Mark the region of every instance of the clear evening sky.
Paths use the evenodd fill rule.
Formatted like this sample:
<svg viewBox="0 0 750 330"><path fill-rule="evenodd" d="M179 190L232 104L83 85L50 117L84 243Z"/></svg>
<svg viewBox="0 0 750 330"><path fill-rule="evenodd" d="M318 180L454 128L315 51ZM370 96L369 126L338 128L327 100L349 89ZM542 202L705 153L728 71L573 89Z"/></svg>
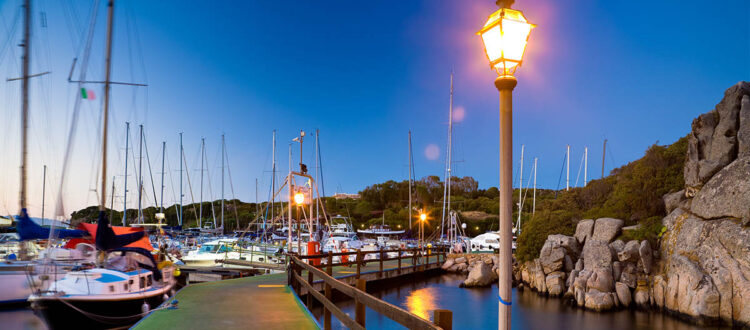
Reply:
<svg viewBox="0 0 750 330"><path fill-rule="evenodd" d="M160 185L161 141L167 141L167 171L165 205L175 203L179 171L178 132L184 132L184 144L194 199L198 200L199 139L205 136L213 200L219 198L220 134L226 134L234 195L244 201L255 201L255 178L259 180L259 200L267 199L270 182L272 129L278 131L277 165L283 174L288 166L288 146L301 128L309 133L305 141L304 160L312 170L313 130L319 129L326 193L356 192L373 183L407 179L407 131L412 130L416 176L443 175L448 116L450 71L455 71L454 176L474 176L483 188L498 185L498 97L477 31L496 8L492 0L438 1L118 1L115 6L113 81L147 82L148 88L113 87L108 187L115 176L117 210L122 208L125 137L125 120L132 123L127 207L137 207L134 168L138 168L138 125L143 123L155 186ZM523 66L517 71L518 85L514 93L514 154L518 160L522 143L526 146L525 178L534 157L539 159L538 186L556 189L566 145L571 145L571 185L576 178L584 147L589 146L589 178L600 177L602 141L608 139L607 171L640 157L650 144L669 144L688 133L693 118L712 109L729 86L750 78L750 3L746 1L575 1L518 0L514 6L539 26L532 31ZM43 164L48 166L46 216L53 212L76 89L67 79L74 56L81 58L93 1L40 0L33 3L32 73L53 72L31 82L30 214L40 216ZM67 212L96 203L98 140L102 85L89 84L97 99L83 102L71 167L63 196ZM2 81L0 91L2 119L0 214L17 213L19 170L20 83ZM9 78L20 75L21 0L0 2L0 72ZM103 80L103 50L106 13L104 2L100 3L88 70L88 80ZM153 190L144 157L145 205L154 205ZM191 202L189 186L185 178L186 203ZM295 143L293 159L296 167L299 149ZM232 197L228 175L225 196ZM438 155L428 155L437 146Z"/></svg>

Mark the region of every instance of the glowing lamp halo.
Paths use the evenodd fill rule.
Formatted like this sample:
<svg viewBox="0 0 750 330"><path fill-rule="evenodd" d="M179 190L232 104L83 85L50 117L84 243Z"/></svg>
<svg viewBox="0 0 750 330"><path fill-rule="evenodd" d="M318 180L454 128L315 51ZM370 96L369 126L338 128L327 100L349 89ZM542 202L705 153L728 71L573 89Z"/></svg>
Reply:
<svg viewBox="0 0 750 330"><path fill-rule="evenodd" d="M521 11L508 8L502 8L491 14L481 30L476 33L481 36L485 49L485 54L490 62L490 66L501 76L513 76L516 70L521 64L530 33L531 29L537 26L528 22Z"/></svg>
<svg viewBox="0 0 750 330"><path fill-rule="evenodd" d="M301 205L304 204L305 200L305 196L304 193L300 192L296 192L293 197L294 201L297 205Z"/></svg>
<svg viewBox="0 0 750 330"><path fill-rule="evenodd" d="M427 214L425 213L421 213L419 217L421 221L426 221L427 217Z"/></svg>

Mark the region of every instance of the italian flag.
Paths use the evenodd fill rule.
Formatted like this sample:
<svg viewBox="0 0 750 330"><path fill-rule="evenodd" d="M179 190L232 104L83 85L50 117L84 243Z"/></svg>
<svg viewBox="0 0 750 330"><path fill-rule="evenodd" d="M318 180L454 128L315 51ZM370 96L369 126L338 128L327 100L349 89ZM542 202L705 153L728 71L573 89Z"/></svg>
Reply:
<svg viewBox="0 0 750 330"><path fill-rule="evenodd" d="M83 99L93 100L95 99L95 95L94 91L89 89L83 88L81 88L81 95Z"/></svg>

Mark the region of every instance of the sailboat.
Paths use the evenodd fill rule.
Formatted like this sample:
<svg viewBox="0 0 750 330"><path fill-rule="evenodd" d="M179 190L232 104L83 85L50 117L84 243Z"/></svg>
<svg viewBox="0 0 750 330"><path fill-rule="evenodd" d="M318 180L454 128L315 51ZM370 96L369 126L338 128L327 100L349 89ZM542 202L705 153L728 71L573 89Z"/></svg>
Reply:
<svg viewBox="0 0 750 330"><path fill-rule="evenodd" d="M132 324L148 313L152 306L157 306L169 297L175 284L173 273L174 267L168 262L157 262L151 253L154 249L145 234L143 228L123 227L111 227L105 208L107 188L107 138L110 84L114 0L109 0L107 7L108 12L107 27L102 134L101 173L101 194L97 224L83 225L94 240L98 255L96 265L77 267L51 283L48 289L34 293L28 298L35 312L43 317L50 328L66 328L72 325L83 328L110 328ZM20 218L27 217L23 208Z"/></svg>

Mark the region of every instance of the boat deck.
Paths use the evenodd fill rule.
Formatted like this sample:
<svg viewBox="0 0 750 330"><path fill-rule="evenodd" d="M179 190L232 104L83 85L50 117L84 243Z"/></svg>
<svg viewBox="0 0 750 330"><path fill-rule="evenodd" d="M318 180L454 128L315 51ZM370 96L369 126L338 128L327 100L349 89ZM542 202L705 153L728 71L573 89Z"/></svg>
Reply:
<svg viewBox="0 0 750 330"><path fill-rule="evenodd" d="M287 272L282 273L195 284L184 288L177 293L175 298L179 301L178 308L155 311L136 324L132 329L205 329L228 328L289 329L299 330L320 328L315 319L287 284ZM380 267L378 260L368 260L367 264L362 266L360 272L362 278L369 280L382 279L400 275L440 267L433 257L431 264L425 267L414 267L411 262L402 261L402 270L398 271L398 261L392 260L383 262L383 273L379 273ZM333 270L333 276L347 282L353 282L357 267L335 266ZM427 261L423 257L421 265ZM317 285L323 287L319 280ZM302 275L306 277L306 270Z"/></svg>

